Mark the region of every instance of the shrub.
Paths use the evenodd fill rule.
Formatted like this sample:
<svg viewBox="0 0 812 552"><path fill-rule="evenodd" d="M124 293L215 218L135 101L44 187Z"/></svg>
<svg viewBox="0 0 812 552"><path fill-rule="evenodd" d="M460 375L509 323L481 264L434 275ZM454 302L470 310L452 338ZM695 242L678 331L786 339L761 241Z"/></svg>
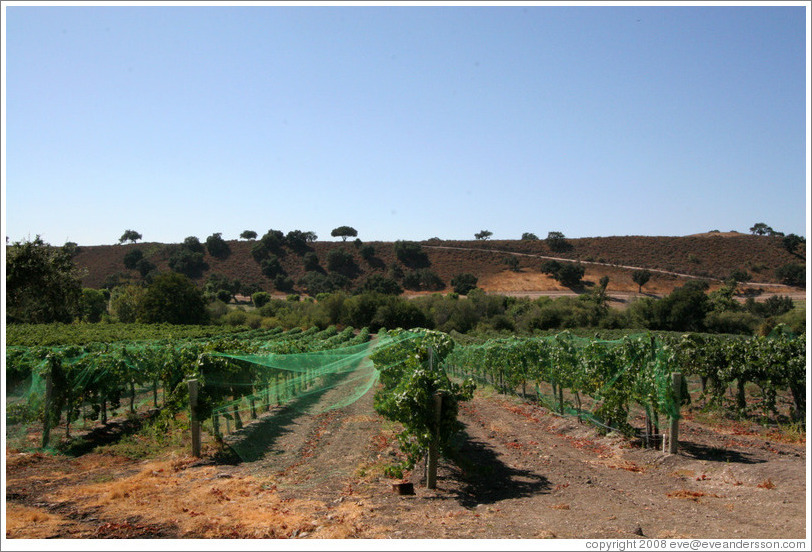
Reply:
<svg viewBox="0 0 812 552"><path fill-rule="evenodd" d="M462 273L452 277L451 284L455 292L461 295L466 295L475 288L478 281L477 277L469 273Z"/></svg>
<svg viewBox="0 0 812 552"><path fill-rule="evenodd" d="M760 319L749 312L737 312L727 311L719 312L715 311L710 313L705 317L704 324L708 332L719 333L752 335L760 323Z"/></svg>
<svg viewBox="0 0 812 552"><path fill-rule="evenodd" d="M368 261L374 257L376 253L374 246L370 245L365 245L360 248L360 252L361 256L364 260Z"/></svg>
<svg viewBox="0 0 812 552"><path fill-rule="evenodd" d="M273 283L275 288L280 291L286 291L284 292L292 291L294 287L294 283L293 279L288 276L284 274L279 274L274 278Z"/></svg>
<svg viewBox="0 0 812 552"><path fill-rule="evenodd" d="M139 305L138 321L146 323L157 323L166 322L172 324L205 324L208 320L208 314L202 293L186 276L176 273L168 273L157 276L149 286Z"/></svg>
<svg viewBox="0 0 812 552"><path fill-rule="evenodd" d="M198 238L194 236L189 236L183 241L182 246L190 251L198 253L204 253L204 248L202 244Z"/></svg>
<svg viewBox="0 0 812 552"><path fill-rule="evenodd" d="M257 329L261 327L263 319L259 314L254 312L251 312L246 315L245 325L253 329Z"/></svg>
<svg viewBox="0 0 812 552"><path fill-rule="evenodd" d="M321 270L320 262L316 253L312 252L306 252L303 257L303 264L305 271L317 271Z"/></svg>
<svg viewBox="0 0 812 552"><path fill-rule="evenodd" d="M229 312L224 316L222 318L222 322L227 325L234 326L240 326L245 325L247 318L247 313L240 309L234 309Z"/></svg>
<svg viewBox="0 0 812 552"><path fill-rule="evenodd" d="M81 320L93 323L100 321L103 314L105 314L107 309L107 299L103 291L89 288L83 288L80 300L80 306Z"/></svg>
<svg viewBox="0 0 812 552"><path fill-rule="evenodd" d="M585 273L585 269L581 264L567 263L563 263L558 272L553 276L563 285L572 287L579 284Z"/></svg>
<svg viewBox="0 0 812 552"><path fill-rule="evenodd" d="M359 269L352 254L342 249L331 249L327 255L327 267L329 271L338 273L350 278L354 278L357 274Z"/></svg>
<svg viewBox="0 0 812 552"><path fill-rule="evenodd" d="M772 296L763 302L757 302L751 297L746 300L745 305L746 310L757 316L766 317L779 316L794 309L794 303L790 297L786 296Z"/></svg>
<svg viewBox="0 0 812 552"><path fill-rule="evenodd" d="M403 293L403 288L393 279L385 277L379 274L371 274L359 289L359 292L363 293L368 292L379 293L385 295L399 295Z"/></svg>
<svg viewBox="0 0 812 552"><path fill-rule="evenodd" d="M747 272L743 270L737 269L739 270L735 270L730 274L729 279L735 280L737 282L747 282L752 279L751 275Z"/></svg>
<svg viewBox="0 0 812 552"><path fill-rule="evenodd" d="M125 254L123 260L124 266L128 269L135 269L137 264L143 257L143 252L139 249L132 249Z"/></svg>
<svg viewBox="0 0 812 552"><path fill-rule="evenodd" d="M514 255L510 255L503 258L503 263L507 265L509 269L515 272L518 272L520 263L518 258Z"/></svg>
<svg viewBox="0 0 812 552"><path fill-rule="evenodd" d="M174 252L170 257L168 263L171 270L191 278L196 278L200 276L207 266L203 258L203 253L195 252L183 247Z"/></svg>
<svg viewBox="0 0 812 552"><path fill-rule="evenodd" d="M251 248L250 253L256 262L259 263L270 255L270 252L266 245L261 241L257 241Z"/></svg>
<svg viewBox="0 0 812 552"><path fill-rule="evenodd" d="M135 268L143 278L147 278L149 274L157 269L156 265L155 265L148 260L143 258L136 263Z"/></svg>
<svg viewBox="0 0 812 552"><path fill-rule="evenodd" d="M277 256L272 254L269 257L261 261L260 266L262 273L269 278L273 278L280 274L284 272L283 268Z"/></svg>
<svg viewBox="0 0 812 552"><path fill-rule="evenodd" d="M551 275L557 281L566 286L574 286L579 284L585 272L585 268L582 265L573 263L563 263L553 260L547 260L542 263L541 268L541 272Z"/></svg>
<svg viewBox="0 0 812 552"><path fill-rule="evenodd" d="M407 273L403 278L403 286L407 289L421 291L438 291L445 288L445 284L437 274L427 269L419 269Z"/></svg>
<svg viewBox="0 0 812 552"><path fill-rule="evenodd" d="M221 233L214 233L206 239L206 248L211 256L222 259L227 257L230 253L230 248L226 241L221 238Z"/></svg>
<svg viewBox="0 0 812 552"><path fill-rule="evenodd" d="M805 287L805 271L804 267L796 263L789 263L776 269L776 276L780 279L783 284L800 287Z"/></svg>
<svg viewBox="0 0 812 552"><path fill-rule="evenodd" d="M548 246L552 251L557 252L565 252L570 250L574 247L568 242L567 242L563 233L555 231L549 232L547 237L545 241Z"/></svg>
<svg viewBox="0 0 812 552"><path fill-rule="evenodd" d="M395 242L394 250L397 257L404 265L415 269L428 267L430 263L427 254L422 250L422 246L416 242L399 240Z"/></svg>
<svg viewBox="0 0 812 552"><path fill-rule="evenodd" d="M209 316L211 322L216 323L221 322L222 317L226 315L229 311L227 305L221 301L216 299L207 305L207 309Z"/></svg>
<svg viewBox="0 0 812 552"><path fill-rule="evenodd" d="M255 307L260 308L267 304L271 299L271 297L269 293L263 291L259 291L261 292L254 293L251 297L253 303Z"/></svg>
<svg viewBox="0 0 812 552"><path fill-rule="evenodd" d="M263 235L260 241L265 247L268 252L280 253L285 241L285 235L280 231L271 229Z"/></svg>
<svg viewBox="0 0 812 552"><path fill-rule="evenodd" d="M286 236L285 241L290 248L294 251L301 254L308 250L311 237L315 240L316 235L312 232L306 232L299 230L291 230Z"/></svg>
<svg viewBox="0 0 812 552"><path fill-rule="evenodd" d="M334 284L327 275L319 272L309 271L298 281L298 287L311 296L315 296L320 293L329 293L336 290L336 288Z"/></svg>

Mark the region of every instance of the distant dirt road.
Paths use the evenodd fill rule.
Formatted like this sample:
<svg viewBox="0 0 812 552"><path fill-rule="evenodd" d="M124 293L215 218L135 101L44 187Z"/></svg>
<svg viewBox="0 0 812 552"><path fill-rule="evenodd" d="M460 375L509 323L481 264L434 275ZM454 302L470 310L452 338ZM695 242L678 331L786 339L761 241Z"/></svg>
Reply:
<svg viewBox="0 0 812 552"><path fill-rule="evenodd" d="M575 296L582 294L574 291L554 291L532 290L524 291L512 291L498 292L503 295L518 297L526 297L534 299L546 296L552 297ZM647 293L621 292L607 292L610 302L628 303L636 298L649 297L655 298L664 296L663 294ZM777 292L765 292L754 298L757 301L762 301L774 296L786 296L795 301L806 301L806 291ZM743 302L747 299L740 296L739 300Z"/></svg>
<svg viewBox="0 0 812 552"><path fill-rule="evenodd" d="M623 265L592 261L575 260L566 258L516 252L506 250L459 247L451 246L423 245L423 247L428 248L480 252L485 251L497 254L512 255L568 262L577 262L581 264L633 270L648 270L649 272L691 279L711 280L717 282L724 281L718 279L646 267ZM763 291L754 297L756 301L762 301L774 295L787 296L796 301L806 301L806 292L795 287L779 284L763 282L746 282L746 286L752 288L768 288L775 291ZM514 290L512 291L497 291L501 294L511 296L536 298L544 296L555 297L580 295L575 291L553 290ZM665 295L653 293L615 292L609 291L608 296L616 302L627 303L636 297L659 297ZM740 298L741 302L746 299Z"/></svg>

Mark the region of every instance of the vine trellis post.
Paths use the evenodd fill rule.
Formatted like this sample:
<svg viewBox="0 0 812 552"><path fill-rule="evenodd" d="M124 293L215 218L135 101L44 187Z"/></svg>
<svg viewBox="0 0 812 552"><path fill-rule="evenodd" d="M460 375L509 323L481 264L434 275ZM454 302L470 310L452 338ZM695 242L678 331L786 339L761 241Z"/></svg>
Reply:
<svg viewBox="0 0 812 552"><path fill-rule="evenodd" d="M192 379L187 381L189 396L190 409L191 413L190 420L192 443L192 455L196 457L201 457L201 439L200 422L198 416L198 380Z"/></svg>
<svg viewBox="0 0 812 552"><path fill-rule="evenodd" d="M664 440L664 447L663 451L672 454L676 454L678 450L679 420L678 416L671 416L670 421L668 437L667 441ZM671 378L672 393L674 397L677 409L679 409L681 404L681 399L682 379L683 377L681 372L672 372Z"/></svg>
<svg viewBox="0 0 812 552"><path fill-rule="evenodd" d="M428 449L426 464L427 469L426 478L426 487L429 489L436 489L436 484L437 468L439 452L439 439L441 418L442 400L442 395L437 392L433 392L433 434L431 442ZM428 351L429 355L429 370L433 372L435 370L434 361L434 348L430 346Z"/></svg>

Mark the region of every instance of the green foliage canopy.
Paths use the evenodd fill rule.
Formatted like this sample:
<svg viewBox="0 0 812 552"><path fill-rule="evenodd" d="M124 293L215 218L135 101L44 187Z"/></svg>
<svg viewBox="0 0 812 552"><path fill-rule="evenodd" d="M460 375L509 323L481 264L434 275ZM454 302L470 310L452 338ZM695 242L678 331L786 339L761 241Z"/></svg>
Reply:
<svg viewBox="0 0 812 552"><path fill-rule="evenodd" d="M15 242L6 249L6 322L48 323L53 322L72 322L78 313L82 288L71 255L62 248L52 247L37 236L33 241Z"/></svg>
<svg viewBox="0 0 812 552"><path fill-rule="evenodd" d="M357 237L357 230L352 227L348 226L339 226L331 231L331 236L336 237L341 237L342 241L346 241L347 237Z"/></svg>
<svg viewBox="0 0 812 552"><path fill-rule="evenodd" d="M478 281L477 277L470 273L462 273L452 277L451 284L455 292L461 295L468 295L469 292L475 289Z"/></svg>
<svg viewBox="0 0 812 552"><path fill-rule="evenodd" d="M170 272L157 276L149 286L140 302L138 312L138 321L146 323L197 324L205 324L208 320L208 314L205 308L206 304L202 292L196 288L189 278L182 274Z"/></svg>
<svg viewBox="0 0 812 552"><path fill-rule="evenodd" d="M119 243L123 243L126 241L130 241L132 244L139 240L142 239L142 235L136 231L128 229L122 235L119 240Z"/></svg>

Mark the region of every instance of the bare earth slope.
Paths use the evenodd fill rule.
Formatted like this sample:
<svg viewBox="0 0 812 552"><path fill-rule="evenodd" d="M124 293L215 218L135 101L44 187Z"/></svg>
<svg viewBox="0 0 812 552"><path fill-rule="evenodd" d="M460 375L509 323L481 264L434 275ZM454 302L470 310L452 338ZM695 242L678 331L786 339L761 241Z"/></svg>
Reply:
<svg viewBox="0 0 812 552"><path fill-rule="evenodd" d="M656 271L646 290L655 293L666 293L687 279L674 273L721 280L736 270L747 271L755 283L778 284L774 269L789 263L805 263L802 250L792 255L782 247L781 238L774 237L716 233L682 237L623 236L567 240L573 249L563 252L552 251L544 240L445 241L436 239L421 242L429 260L429 268L440 276L450 291L450 281L457 273L468 272L475 274L486 291L566 291L539 270L546 257L561 258L582 262L586 269L585 282L594 284L604 275L610 275L609 292L630 292L638 290L630 277L634 268L644 268ZM123 263L124 254L137 248L160 270L169 270L168 261L176 245L153 243L103 246L82 246L75 260L77 267L83 272L83 286L98 288L115 273L139 281L140 275L134 270L127 270ZM253 283L270 292L277 292L271 279L264 276L250 252L255 242L230 241L231 254L226 259L218 259L206 254L204 258L207 267L197 280L200 286L211 273L218 273L245 283ZM375 255L367 261L361 257L359 248L352 242L317 242L310 245L310 251L315 252L324 268L330 249L345 249L354 256L360 272L352 284L358 285L373 273L388 275L391 267L398 263L392 242L367 242L375 248ZM305 274L302 253L283 249L280 253L280 261L287 274L296 282ZM519 261L519 272L509 271L504 259L513 254ZM772 286L769 290L790 291L786 288Z"/></svg>

